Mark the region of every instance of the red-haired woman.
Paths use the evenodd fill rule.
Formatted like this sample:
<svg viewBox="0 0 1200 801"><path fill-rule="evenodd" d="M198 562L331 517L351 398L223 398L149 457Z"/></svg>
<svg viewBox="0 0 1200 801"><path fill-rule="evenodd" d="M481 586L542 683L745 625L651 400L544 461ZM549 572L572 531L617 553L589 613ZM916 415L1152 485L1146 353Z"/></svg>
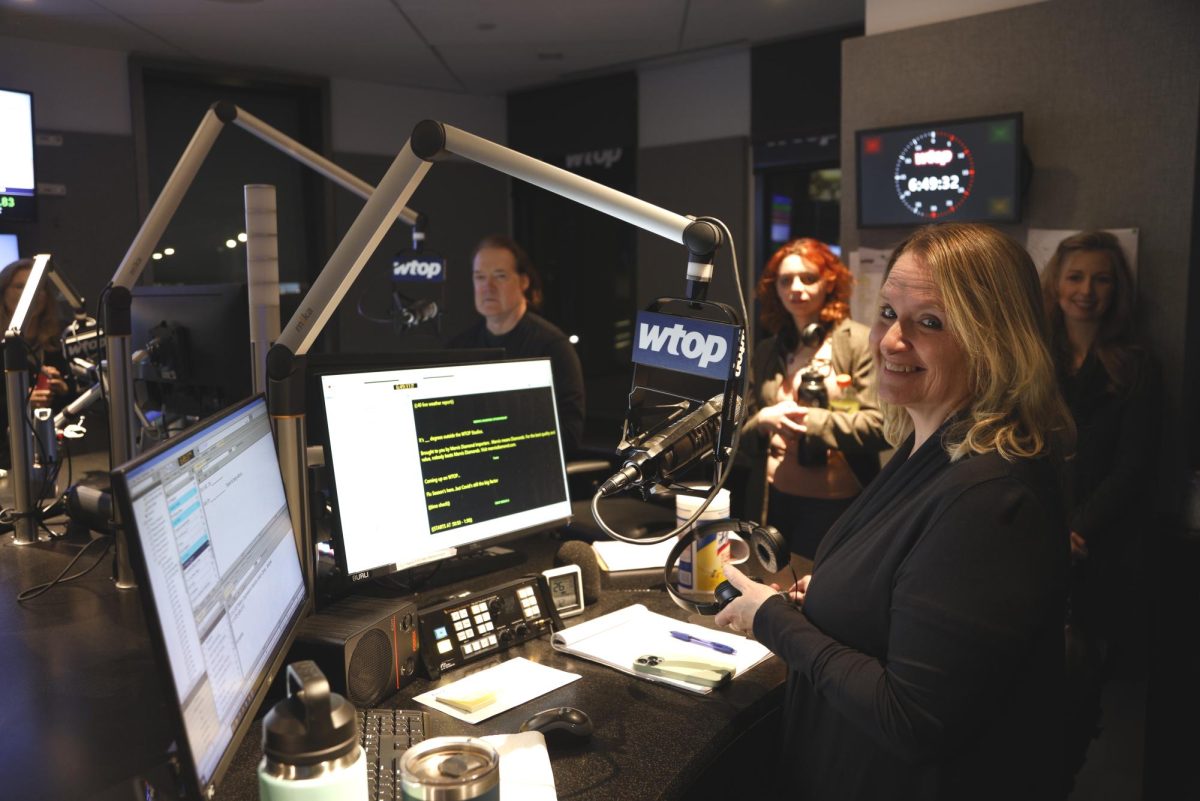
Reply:
<svg viewBox="0 0 1200 801"><path fill-rule="evenodd" d="M879 470L879 452L888 448L877 399L867 327L848 319L852 274L825 243L805 237L785 244L769 260L757 285L761 326L771 335L758 344L753 360L751 404L745 432L755 432L765 453L756 459L749 482L750 516L775 526L787 538L793 554L811 560L824 533Z"/></svg>

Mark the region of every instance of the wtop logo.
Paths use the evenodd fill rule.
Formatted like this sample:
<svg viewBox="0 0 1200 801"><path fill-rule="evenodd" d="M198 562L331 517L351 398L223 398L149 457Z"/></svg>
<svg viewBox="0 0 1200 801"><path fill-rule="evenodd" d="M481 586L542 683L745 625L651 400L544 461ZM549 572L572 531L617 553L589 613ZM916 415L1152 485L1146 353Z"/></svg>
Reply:
<svg viewBox="0 0 1200 801"><path fill-rule="evenodd" d="M412 281L435 282L443 280L444 266L444 260L435 257L423 258L414 255L406 258L402 255L393 260L393 272L392 276L394 281Z"/></svg>
<svg viewBox="0 0 1200 801"><path fill-rule="evenodd" d="M634 362L725 380L731 376L733 346L740 335L740 327L717 322L678 317L644 311L639 313L637 320L637 336L633 357Z"/></svg>

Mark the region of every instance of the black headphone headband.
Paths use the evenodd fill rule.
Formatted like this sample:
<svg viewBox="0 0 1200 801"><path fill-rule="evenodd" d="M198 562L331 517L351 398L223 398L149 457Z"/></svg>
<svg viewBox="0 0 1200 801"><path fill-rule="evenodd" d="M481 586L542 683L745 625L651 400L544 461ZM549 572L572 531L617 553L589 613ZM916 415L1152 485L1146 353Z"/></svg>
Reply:
<svg viewBox="0 0 1200 801"><path fill-rule="evenodd" d="M664 568L664 583L667 593L678 606L688 611L707 616L716 615L726 603L716 599L712 601L697 601L686 598L675 588L672 573L679 557L693 542L724 531L735 533L745 539L757 556L764 569L771 573L779 572L790 561L790 549L786 541L775 527L736 519L725 519L707 522L687 532L678 539L667 558Z"/></svg>

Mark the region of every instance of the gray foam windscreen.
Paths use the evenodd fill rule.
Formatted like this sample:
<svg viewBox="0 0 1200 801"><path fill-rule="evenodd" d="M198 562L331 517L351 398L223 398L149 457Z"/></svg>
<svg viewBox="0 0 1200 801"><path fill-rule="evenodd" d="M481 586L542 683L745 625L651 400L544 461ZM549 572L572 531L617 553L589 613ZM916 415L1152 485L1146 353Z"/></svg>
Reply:
<svg viewBox="0 0 1200 801"><path fill-rule="evenodd" d="M584 599L587 604L592 604L598 601L600 593L601 581L599 564L594 551L590 544L576 540L571 540L563 544L558 551L555 558L556 565L574 564L579 566L582 580Z"/></svg>

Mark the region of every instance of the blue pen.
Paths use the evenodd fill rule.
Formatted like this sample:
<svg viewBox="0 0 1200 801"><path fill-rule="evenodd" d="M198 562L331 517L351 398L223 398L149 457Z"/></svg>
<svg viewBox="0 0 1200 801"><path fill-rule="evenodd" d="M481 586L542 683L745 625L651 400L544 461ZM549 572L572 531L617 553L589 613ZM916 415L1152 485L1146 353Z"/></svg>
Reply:
<svg viewBox="0 0 1200 801"><path fill-rule="evenodd" d="M705 646L722 653L729 654L736 654L736 650L731 646L721 643L708 640L693 636L687 633L673 630L669 633L675 638L683 641L690 642Z"/></svg>

